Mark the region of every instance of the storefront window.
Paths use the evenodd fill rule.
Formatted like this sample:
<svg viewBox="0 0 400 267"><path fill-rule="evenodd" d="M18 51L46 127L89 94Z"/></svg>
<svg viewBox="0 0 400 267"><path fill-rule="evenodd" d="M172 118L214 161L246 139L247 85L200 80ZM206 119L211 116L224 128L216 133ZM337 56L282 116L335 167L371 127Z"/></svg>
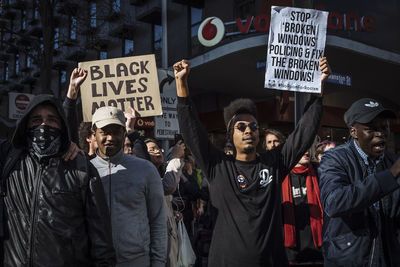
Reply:
<svg viewBox="0 0 400 267"><path fill-rule="evenodd" d="M14 65L15 63L14 68L14 74L17 75L19 74L20 67L19 60L19 54L15 54L15 56L14 60L15 58Z"/></svg>
<svg viewBox="0 0 400 267"><path fill-rule="evenodd" d="M190 32L189 41L191 49L191 55L193 56L203 52L204 47L199 43L198 38L197 36L199 27L202 22L203 16L203 9L199 8L191 7L189 7L189 12L188 16L190 23Z"/></svg>
<svg viewBox="0 0 400 267"><path fill-rule="evenodd" d="M191 37L197 37L198 29L202 21L202 16L203 10L199 8L191 7L190 8L191 29Z"/></svg>
<svg viewBox="0 0 400 267"><path fill-rule="evenodd" d="M54 49L58 49L59 47L60 30L58 27L54 29Z"/></svg>
<svg viewBox="0 0 400 267"><path fill-rule="evenodd" d="M133 55L134 51L134 42L133 40L125 39L123 45L124 50L124 54L123 54L124 56Z"/></svg>
<svg viewBox="0 0 400 267"><path fill-rule="evenodd" d="M234 17L237 18L245 18L248 16L253 16L255 13L255 0L235 0L234 3L235 3L234 10Z"/></svg>
<svg viewBox="0 0 400 267"><path fill-rule="evenodd" d="M70 40L76 40L77 36L76 37L77 27L77 21L76 17L72 16L70 18L70 23L69 36Z"/></svg>
<svg viewBox="0 0 400 267"><path fill-rule="evenodd" d="M343 143L347 141L349 137L349 130L345 128L344 128L323 127L322 128L322 133L320 137L321 139L321 141L326 140L334 141L338 145Z"/></svg>
<svg viewBox="0 0 400 267"><path fill-rule="evenodd" d="M99 59L102 60L107 59L107 52L108 51L102 50L100 51L99 52Z"/></svg>
<svg viewBox="0 0 400 267"><path fill-rule="evenodd" d="M94 28L96 27L96 3L91 3L90 8L90 26Z"/></svg>
<svg viewBox="0 0 400 267"><path fill-rule="evenodd" d="M162 26L155 24L153 24L153 47L154 51L158 51L162 49Z"/></svg>
<svg viewBox="0 0 400 267"><path fill-rule="evenodd" d="M117 13L120 12L120 0L113 0L112 3L112 10Z"/></svg>

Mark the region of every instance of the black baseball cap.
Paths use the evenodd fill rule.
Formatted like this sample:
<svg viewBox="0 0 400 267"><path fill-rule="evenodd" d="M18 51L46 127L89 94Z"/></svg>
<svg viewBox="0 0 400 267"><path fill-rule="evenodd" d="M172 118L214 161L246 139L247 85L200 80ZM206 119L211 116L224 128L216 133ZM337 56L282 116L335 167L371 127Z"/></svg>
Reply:
<svg viewBox="0 0 400 267"><path fill-rule="evenodd" d="M344 117L345 122L348 127L353 126L356 122L364 124L372 121L376 117L381 114L388 118L396 118L396 114L391 110L383 107L381 103L373 99L369 98L362 98L353 103L349 109L345 112Z"/></svg>

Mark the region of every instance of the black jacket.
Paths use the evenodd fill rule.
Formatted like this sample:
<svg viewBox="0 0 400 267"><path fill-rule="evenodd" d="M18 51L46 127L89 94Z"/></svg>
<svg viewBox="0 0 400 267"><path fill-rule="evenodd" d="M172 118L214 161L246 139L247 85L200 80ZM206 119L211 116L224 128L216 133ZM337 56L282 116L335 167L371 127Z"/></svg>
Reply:
<svg viewBox="0 0 400 267"><path fill-rule="evenodd" d="M355 147L353 138L346 143L332 150L327 151L322 158L318 171L320 179L320 192L322 207L324 211L323 240L323 253L325 260L325 266L376 266L378 258L386 258L387 266L400 266L400 245L396 237L396 221L400 212L400 200L399 179L394 179L389 169L396 160L396 156L385 151L383 162L377 166L376 174L369 175L361 157ZM384 255L376 246L378 232L376 216L372 216L376 210L373 206L378 201L380 206L382 230L381 232Z"/></svg>
<svg viewBox="0 0 400 267"><path fill-rule="evenodd" d="M288 172L292 169L312 143L319 126L322 115L322 99L313 97L307 105L308 109L304 114L293 133L288 138L286 143L273 150L260 154L254 162L240 162L232 157L226 155L211 144L194 108L189 99L178 97L178 113L180 129L186 144L194 155L196 162L204 172L210 183L210 197L213 204L218 210L218 215L212 238L208 266L213 267L240 267L289 266L284 248L281 215L281 183ZM242 182L242 177L248 178L246 184Z"/></svg>
<svg viewBox="0 0 400 267"><path fill-rule="evenodd" d="M115 263L115 254L112 244L110 220L101 181L96 170L87 160L84 156L80 155L74 160L66 162L60 156L67 151L70 144L70 136L60 103L50 95L41 95L34 98L27 109L26 114L18 123L11 143L2 141L0 148L2 153L0 157L11 155L17 148L20 152L18 158L10 172L2 176L2 190L5 194L3 201L5 212L5 230L3 240L3 266L11 267L20 266L109 266ZM33 153L29 152L27 141L27 124L30 113L38 104L48 103L56 107L62 119L62 144L59 154L51 157L39 160Z"/></svg>

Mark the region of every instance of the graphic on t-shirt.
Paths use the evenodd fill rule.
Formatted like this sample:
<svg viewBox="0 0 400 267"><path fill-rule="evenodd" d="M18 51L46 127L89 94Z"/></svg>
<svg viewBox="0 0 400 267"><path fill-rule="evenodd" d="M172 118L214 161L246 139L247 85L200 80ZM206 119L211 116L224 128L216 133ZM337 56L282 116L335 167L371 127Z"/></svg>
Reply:
<svg viewBox="0 0 400 267"><path fill-rule="evenodd" d="M269 174L269 170L268 169L264 169L259 172L260 182L260 186L264 188L265 187L272 181L272 175Z"/></svg>
<svg viewBox="0 0 400 267"><path fill-rule="evenodd" d="M301 187L297 188L293 186L292 185L293 198L298 198L303 196L307 194L307 188L305 187Z"/></svg>
<svg viewBox="0 0 400 267"><path fill-rule="evenodd" d="M236 178L239 183L239 185L242 189L248 186L247 185L246 179L243 175L239 174Z"/></svg>

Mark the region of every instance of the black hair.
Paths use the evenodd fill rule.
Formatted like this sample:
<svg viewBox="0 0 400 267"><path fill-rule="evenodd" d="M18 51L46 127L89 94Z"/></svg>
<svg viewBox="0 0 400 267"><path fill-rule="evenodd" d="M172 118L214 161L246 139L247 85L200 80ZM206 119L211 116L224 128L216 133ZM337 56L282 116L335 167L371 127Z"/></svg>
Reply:
<svg viewBox="0 0 400 267"><path fill-rule="evenodd" d="M267 146L266 141L266 136L270 134L275 135L278 139L280 143L281 143L285 142L286 138L279 130L273 129L266 129L265 131L264 129L263 140L263 147L265 150Z"/></svg>
<svg viewBox="0 0 400 267"><path fill-rule="evenodd" d="M240 98L231 102L228 106L224 108L224 119L227 130L226 138L226 142L229 142L233 144L233 134L234 126L237 120L237 115L242 114L248 114L252 115L257 121L257 109L255 104L251 99L245 98ZM236 154L236 150L234 146L233 145L234 151Z"/></svg>
<svg viewBox="0 0 400 267"><path fill-rule="evenodd" d="M183 141L184 143L183 136L181 134L177 133L175 133L174 140L174 145L178 143L179 141Z"/></svg>
<svg viewBox="0 0 400 267"><path fill-rule="evenodd" d="M89 151L89 145L86 140L86 138L88 138L93 134L91 122L81 122L78 129L79 140L79 144L80 148L84 150L87 154Z"/></svg>
<svg viewBox="0 0 400 267"><path fill-rule="evenodd" d="M252 115L256 120L257 118L257 109L255 104L251 99L245 98L240 98L231 102L228 106L224 108L224 119L226 127L229 128L229 125L234 117L235 116L241 114L248 114Z"/></svg>
<svg viewBox="0 0 400 267"><path fill-rule="evenodd" d="M149 137L145 139L144 142L146 144L152 142L158 145L158 141L156 139Z"/></svg>

